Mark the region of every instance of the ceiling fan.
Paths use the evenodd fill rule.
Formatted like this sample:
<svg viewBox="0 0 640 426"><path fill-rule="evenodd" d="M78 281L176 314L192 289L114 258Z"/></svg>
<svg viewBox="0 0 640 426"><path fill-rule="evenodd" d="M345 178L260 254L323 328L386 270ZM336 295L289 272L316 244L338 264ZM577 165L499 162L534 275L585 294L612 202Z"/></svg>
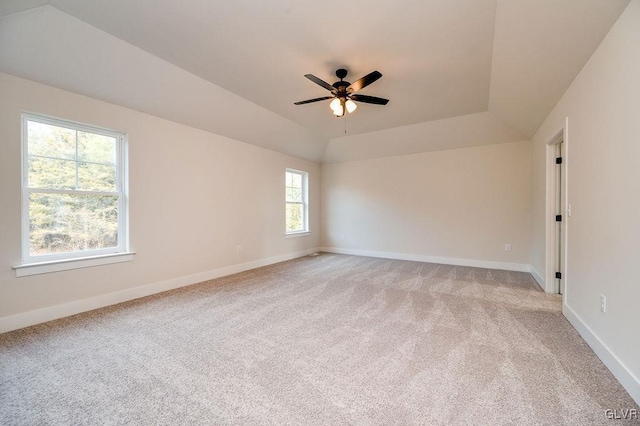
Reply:
<svg viewBox="0 0 640 426"><path fill-rule="evenodd" d="M335 74L340 80L331 85L317 77L311 74L306 74L305 77L322 87L330 91L333 95L296 102L295 105L301 105L331 99L333 100L330 105L334 115L338 117L344 116L346 112L352 113L357 107L354 101L359 102L381 105L385 105L390 101L387 99L365 95L355 94L359 91L382 77L380 72L374 71L351 84L344 80L348 73L346 69L338 69Z"/></svg>

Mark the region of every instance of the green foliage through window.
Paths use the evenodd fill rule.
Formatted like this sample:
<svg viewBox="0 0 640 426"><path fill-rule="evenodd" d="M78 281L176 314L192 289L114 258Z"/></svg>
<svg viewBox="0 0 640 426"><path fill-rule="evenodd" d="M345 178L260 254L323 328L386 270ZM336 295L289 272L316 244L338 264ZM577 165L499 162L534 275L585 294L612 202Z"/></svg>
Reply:
<svg viewBox="0 0 640 426"><path fill-rule="evenodd" d="M27 118L26 123L26 191L28 215L29 256L36 256L114 248L119 246L119 230L122 189L118 182L118 170L119 140L117 135L94 133L70 126L58 125L42 120Z"/></svg>
<svg viewBox="0 0 640 426"><path fill-rule="evenodd" d="M285 174L286 217L286 233L297 232L302 232L307 231L306 207L307 173L301 172L291 170L287 170Z"/></svg>

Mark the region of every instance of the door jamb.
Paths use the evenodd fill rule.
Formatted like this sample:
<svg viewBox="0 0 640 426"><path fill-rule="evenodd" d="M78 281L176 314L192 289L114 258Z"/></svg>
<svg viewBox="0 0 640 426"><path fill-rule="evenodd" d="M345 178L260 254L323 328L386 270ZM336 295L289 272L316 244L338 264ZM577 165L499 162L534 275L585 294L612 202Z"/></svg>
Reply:
<svg viewBox="0 0 640 426"><path fill-rule="evenodd" d="M560 210L563 217L563 229L561 245L562 251L562 278L564 282L564 292L563 296L565 303L569 292L567 268L568 240L568 155L569 148L568 137L568 116L563 127L546 143L546 156L545 167L546 171L545 218L546 229L545 242L545 292L557 294L555 272L557 244L555 234L556 225L555 218L555 190L556 186L555 159L555 147L561 140L563 144L563 159L561 181L562 186L561 190L564 195L564 202Z"/></svg>

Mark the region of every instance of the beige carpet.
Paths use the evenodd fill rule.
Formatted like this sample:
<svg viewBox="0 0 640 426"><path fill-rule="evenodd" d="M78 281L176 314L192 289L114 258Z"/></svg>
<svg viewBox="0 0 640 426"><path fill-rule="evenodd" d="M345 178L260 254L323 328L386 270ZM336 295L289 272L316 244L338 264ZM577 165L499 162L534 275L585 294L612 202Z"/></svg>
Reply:
<svg viewBox="0 0 640 426"><path fill-rule="evenodd" d="M560 313L560 297L543 293L529 274L422 263L328 254L291 261L33 327L0 335L0 425L195 424L303 424L550 425L629 424L622 420L607 420L605 410L639 408Z"/></svg>

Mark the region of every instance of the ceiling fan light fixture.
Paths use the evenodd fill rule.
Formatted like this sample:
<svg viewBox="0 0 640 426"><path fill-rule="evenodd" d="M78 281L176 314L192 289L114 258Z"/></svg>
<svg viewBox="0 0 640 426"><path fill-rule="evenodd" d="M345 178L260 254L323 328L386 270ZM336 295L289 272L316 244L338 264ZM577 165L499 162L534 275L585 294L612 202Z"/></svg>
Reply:
<svg viewBox="0 0 640 426"><path fill-rule="evenodd" d="M332 110L334 115L338 117L344 116L345 112L345 108L343 100L340 98L336 98L330 103L330 107Z"/></svg>
<svg viewBox="0 0 640 426"><path fill-rule="evenodd" d="M357 104L351 100L350 99L346 101L345 105L348 112L351 113L356 110L357 106Z"/></svg>

